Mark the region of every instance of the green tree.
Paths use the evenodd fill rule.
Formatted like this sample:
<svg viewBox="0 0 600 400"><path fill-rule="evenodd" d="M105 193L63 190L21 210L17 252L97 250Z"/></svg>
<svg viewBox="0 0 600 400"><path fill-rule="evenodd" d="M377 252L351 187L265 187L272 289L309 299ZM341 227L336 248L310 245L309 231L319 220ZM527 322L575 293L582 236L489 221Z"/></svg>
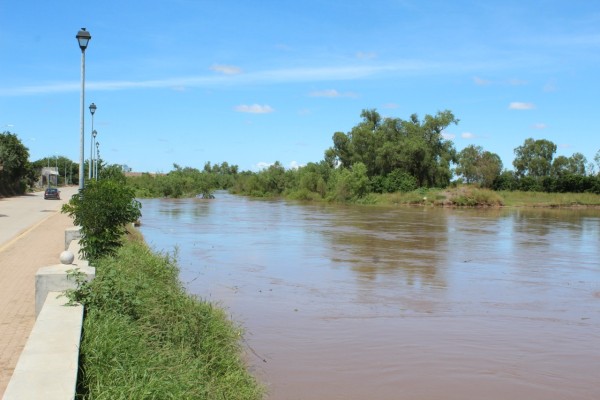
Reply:
<svg viewBox="0 0 600 400"><path fill-rule="evenodd" d="M484 151L478 164L480 176L480 182L481 186L487 188L491 188L494 182L500 175L503 169L503 164L500 157L496 154L488 151Z"/></svg>
<svg viewBox="0 0 600 400"><path fill-rule="evenodd" d="M478 171L477 165L482 153L483 153L483 149L479 146L470 145L462 150L458 154L458 165L456 169L456 174L462 176L467 184L477 182L479 176Z"/></svg>
<svg viewBox="0 0 600 400"><path fill-rule="evenodd" d="M6 131L0 134L0 195L7 195L24 194L28 188L32 185L35 179L35 175L29 161L29 153L27 147L24 146L16 134Z"/></svg>
<svg viewBox="0 0 600 400"><path fill-rule="evenodd" d="M86 259L93 261L103 256L113 254L121 244L122 235L126 233L125 225L136 221L141 215L141 204L135 200L133 189L119 182L109 179L90 181L79 194L73 196L69 202L63 205L62 212L67 214L74 218L74 224L81 227L81 253Z"/></svg>
<svg viewBox="0 0 600 400"><path fill-rule="evenodd" d="M112 164L102 168L102 174L101 179L104 180L108 179L117 182L121 184L126 184L126 178L124 174L121 166L116 164ZM98 172L99 178L100 180L100 172Z"/></svg>
<svg viewBox="0 0 600 400"><path fill-rule="evenodd" d="M553 159L551 172L551 176L555 177L559 177L569 173L569 161L568 157L564 156L561 155Z"/></svg>
<svg viewBox="0 0 600 400"><path fill-rule="evenodd" d="M333 135L333 147L325 151L325 160L329 165L350 168L357 163L365 164L368 178L376 176L384 177L396 169L414 176L420 186L447 186L452 175L450 168L451 163L456 161L456 152L451 141L444 139L441 133L451 124L458 124L458 119L449 111L438 112L435 116L428 115L421 121L416 114L411 115L410 120L406 121L390 118L383 119L375 110L363 110L360 116L364 119L347 133L337 132Z"/></svg>
<svg viewBox="0 0 600 400"><path fill-rule="evenodd" d="M408 145L409 153L407 159L409 163L408 171L416 178L420 186L427 186L432 187L436 186L443 187L449 184L452 174L450 167L451 162L456 162L456 152L451 141L443 139L442 132L451 124L458 124L459 120L451 112L447 110L438 113L434 116L426 115L423 121L419 121L416 114L412 115L410 121L403 122L409 137Z"/></svg>
<svg viewBox="0 0 600 400"><path fill-rule="evenodd" d="M585 156L581 153L576 152L568 159L569 171L570 173L576 175L586 175L586 168L587 160Z"/></svg>
<svg viewBox="0 0 600 400"><path fill-rule="evenodd" d="M466 183L476 183L487 188L491 188L496 178L500 176L503 166L501 159L497 154L488 151L484 151L482 147L471 145L461 151L458 155L458 166L456 169L456 173L464 177Z"/></svg>
<svg viewBox="0 0 600 400"><path fill-rule="evenodd" d="M536 140L529 138L525 140L524 144L514 149L515 157L513 163L518 177L526 177L539 178L549 176L552 169L552 160L557 147L553 142L544 139Z"/></svg>

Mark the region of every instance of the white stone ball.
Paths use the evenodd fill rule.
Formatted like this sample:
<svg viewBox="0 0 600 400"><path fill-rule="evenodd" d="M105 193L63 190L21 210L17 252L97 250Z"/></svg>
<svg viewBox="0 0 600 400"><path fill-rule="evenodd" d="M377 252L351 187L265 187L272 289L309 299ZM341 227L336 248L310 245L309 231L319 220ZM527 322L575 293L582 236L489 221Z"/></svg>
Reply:
<svg viewBox="0 0 600 400"><path fill-rule="evenodd" d="M63 264L72 264L74 260L74 255L72 252L68 251L63 251L60 255L60 262Z"/></svg>

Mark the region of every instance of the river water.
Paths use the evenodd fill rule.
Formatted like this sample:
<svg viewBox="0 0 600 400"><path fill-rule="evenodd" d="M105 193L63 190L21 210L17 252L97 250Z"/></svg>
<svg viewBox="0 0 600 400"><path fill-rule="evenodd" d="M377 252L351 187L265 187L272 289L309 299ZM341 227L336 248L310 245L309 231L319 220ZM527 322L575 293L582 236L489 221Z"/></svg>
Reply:
<svg viewBox="0 0 600 400"><path fill-rule="evenodd" d="M390 399L500 399L600 399L600 210L502 209L489 210L326 205L256 200L219 193L215 200L143 200L141 233L155 250L177 251L182 281L189 292L227 307L233 319L246 328L245 346L253 373L268 387L268 400Z"/></svg>

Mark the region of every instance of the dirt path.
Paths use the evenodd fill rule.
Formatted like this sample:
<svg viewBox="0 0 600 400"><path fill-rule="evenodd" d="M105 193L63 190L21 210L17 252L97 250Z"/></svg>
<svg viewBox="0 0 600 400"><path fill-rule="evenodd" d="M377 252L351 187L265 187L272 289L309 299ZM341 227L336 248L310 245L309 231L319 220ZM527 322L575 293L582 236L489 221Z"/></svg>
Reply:
<svg viewBox="0 0 600 400"><path fill-rule="evenodd" d="M64 249L64 230L73 226L72 219L67 215L54 211L49 217L38 223L9 242L0 246L0 398L7 386L20 354L32 329L35 319L35 302L34 298L35 280L35 274L40 267L59 264L59 255Z"/></svg>

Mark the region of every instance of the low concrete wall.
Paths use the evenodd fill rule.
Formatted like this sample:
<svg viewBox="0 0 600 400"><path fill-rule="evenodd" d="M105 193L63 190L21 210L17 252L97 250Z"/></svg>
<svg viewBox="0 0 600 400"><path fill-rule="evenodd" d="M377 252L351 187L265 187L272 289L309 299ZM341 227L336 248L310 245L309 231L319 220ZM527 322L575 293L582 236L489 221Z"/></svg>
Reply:
<svg viewBox="0 0 600 400"><path fill-rule="evenodd" d="M94 279L95 275L95 268L89 266L89 261L81 259L79 255L80 245L78 240L71 240L67 248L75 257L73 264L59 264L40 268L36 274L35 290L36 318L39 313L46 299L47 293L53 291L62 291L75 288L76 284L74 280L68 278L68 270L77 269L86 275L88 281ZM72 238L79 237L74 235L71 228L65 231L65 240L68 236Z"/></svg>
<svg viewBox="0 0 600 400"><path fill-rule="evenodd" d="M74 228L69 228L65 230L65 250L69 250L69 246L73 243L77 243L78 245L78 239L82 238L81 237L80 228L78 227L72 227ZM73 254L77 257L77 252Z"/></svg>
<svg viewBox="0 0 600 400"><path fill-rule="evenodd" d="M67 299L58 292L49 292L28 340L20 356L12 376L3 397L4 400L41 399L60 399L64 400L74 399L76 391L80 340L83 320L83 306L65 306Z"/></svg>
<svg viewBox="0 0 600 400"><path fill-rule="evenodd" d="M77 283L72 279L68 279L68 270L77 269L85 274L88 281L95 277L95 268L89 266L88 261L79 257L79 228L65 230L65 247L74 255L73 264L61 264L40 268L36 274L36 322L24 349L20 356L2 400L42 399L49 400L59 400L74 399L76 392L80 340L83 322L83 305L66 306L68 299L61 293L65 290L75 288Z"/></svg>

